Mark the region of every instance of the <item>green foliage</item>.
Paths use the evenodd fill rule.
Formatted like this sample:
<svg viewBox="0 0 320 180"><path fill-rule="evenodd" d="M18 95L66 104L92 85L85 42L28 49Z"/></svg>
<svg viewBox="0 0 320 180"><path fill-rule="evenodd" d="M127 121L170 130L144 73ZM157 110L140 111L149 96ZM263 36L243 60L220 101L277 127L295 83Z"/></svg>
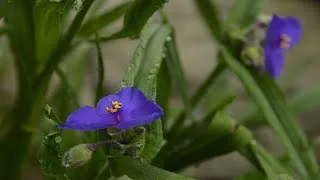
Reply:
<svg viewBox="0 0 320 180"><path fill-rule="evenodd" d="M301 174L304 179L309 179L312 177L317 176L318 170L313 153L306 141L305 135L303 134L301 130L298 126L296 121L291 113L291 111L286 105L281 93L275 93L278 89L269 78L263 75L262 76L258 74L252 75L236 60L223 48L222 51L224 60L238 77L242 82L246 88L248 92L253 98L255 102L266 119L273 128L280 138L286 149L290 153L291 159L298 168L298 170Z"/></svg>
<svg viewBox="0 0 320 180"><path fill-rule="evenodd" d="M114 39L128 37L134 37L139 35L142 29L150 17L159 9L166 3L166 0L152 0L148 1L144 0L134 0L134 2L130 4L130 6L126 13L124 18L123 27L120 31L113 34L109 37L105 38L102 38L102 40Z"/></svg>
<svg viewBox="0 0 320 180"><path fill-rule="evenodd" d="M231 28L231 30L240 29L244 29L254 24L254 23L257 18L257 16L260 11L264 1L262 0L237 0L232 7L228 13L226 18L224 22L224 30L228 30L228 28Z"/></svg>
<svg viewBox="0 0 320 180"><path fill-rule="evenodd" d="M164 170L154 167L138 159L134 159L129 157L119 156L121 157L112 158L111 161L114 166L111 167L112 173L117 177L125 175L136 180L147 180L151 178L153 179L162 180L185 180L189 179L191 180L191 178L187 178Z"/></svg>
<svg viewBox="0 0 320 180"><path fill-rule="evenodd" d="M165 43L171 32L171 27L167 25L147 25L143 31L141 35L141 39L139 44L135 52L122 82L123 86L134 86L140 89L145 93L148 98L156 98L157 90L157 86L158 72L161 66L162 60L164 53ZM152 123L148 125L145 125L146 131L146 143L143 151L140 156L146 160L151 161L153 157L157 154L161 147L162 141L162 126L160 120L157 120Z"/></svg>
<svg viewBox="0 0 320 180"><path fill-rule="evenodd" d="M218 111L216 109L211 112L202 120L189 126L176 137L169 141L162 149L155 160L154 159L153 164L171 171L178 171L190 165L199 163L207 159L228 153L239 149L247 145L252 138L250 132L244 127L239 125L231 118L223 113Z"/></svg>
<svg viewBox="0 0 320 180"><path fill-rule="evenodd" d="M102 29L106 27L120 18L127 10L131 3L126 2L116 7L111 10L104 13L96 17L89 19L81 28L78 34L81 36L86 37L90 36Z"/></svg>
<svg viewBox="0 0 320 180"><path fill-rule="evenodd" d="M45 109L44 110L44 120L49 123L51 127L46 131L43 132L44 136L38 151L38 158L43 172L48 176L52 178L56 178L59 179L63 178L66 172L64 168L62 167L61 163L60 144L62 140L62 138L61 131L56 128L59 123L61 123L57 116L49 105L46 105Z"/></svg>
<svg viewBox="0 0 320 180"><path fill-rule="evenodd" d="M282 90L268 75L244 60L243 54L247 44L246 33L253 31L264 0L237 0L226 14L226 19L221 18L219 3L213 0L194 0L194 5L207 26L219 49L217 64L191 96L181 59L177 44L175 31L164 11L164 6L167 0L133 0L120 3L112 8L96 13L99 7L104 5L102 0L0 0L0 17L4 19L0 34L10 41L10 54L7 58L14 58L18 89L14 103L3 117L0 123L0 179L14 180L19 179L21 167L28 154L29 145L32 139L32 148L39 147L37 156L41 168L47 179L111 180L132 179L139 180L160 179L191 179L174 173L182 169L231 152L238 152L250 162L255 168L239 178L243 180L250 179L291 179L296 178L306 180L320 179L319 167L313 150L295 115L311 109L319 108L319 86L314 86L288 96L288 102ZM56 127L63 122L70 113L82 105L81 91L85 85L88 52L95 45L97 52L97 81L88 85L96 88L91 103L96 102L105 95L105 66L112 67L112 62L108 64L104 61L102 43L127 37L134 38L139 37L136 48L119 87L135 87L143 91L149 99L154 99L163 109L165 113L163 117L143 126L121 131L112 128L90 132L62 131ZM285 148L286 162L274 156L261 146L246 126L261 125L270 125ZM235 93L230 85L230 74L228 69L236 75L254 102L250 104L238 121L228 114L228 107L235 99ZM121 29L110 35L103 35L100 31L114 23L124 16L123 25ZM170 100L172 91L176 92L181 99L182 107L173 107ZM296 81L286 80L284 92ZM152 18L159 13L162 22L154 23ZM59 80L57 85L51 79L55 72ZM7 67L0 67L1 71ZM297 71L302 72L299 66Z"/></svg>

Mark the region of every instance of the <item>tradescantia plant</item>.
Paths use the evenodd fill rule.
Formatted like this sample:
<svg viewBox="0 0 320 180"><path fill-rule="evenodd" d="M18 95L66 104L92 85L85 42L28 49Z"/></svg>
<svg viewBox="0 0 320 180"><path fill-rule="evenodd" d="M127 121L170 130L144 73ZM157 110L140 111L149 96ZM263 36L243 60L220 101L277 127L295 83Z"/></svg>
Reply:
<svg viewBox="0 0 320 180"><path fill-rule="evenodd" d="M154 179L165 180L194 179L179 174L182 169L231 152L238 152L256 168L238 179L293 179L314 180L320 178L319 167L313 148L293 112L295 106L287 102L284 94L275 81L281 74L286 50L297 45L302 35L302 26L297 18L270 14L268 20L260 19L259 14L264 0L237 0L224 19L220 17L219 6L212 0L194 0L193 2L218 47L217 65L193 94L189 95L187 83L177 48L174 29L164 11L166 4L172 2L163 0L135 0L123 2L95 16L95 12L104 0L0 0L0 16L3 20L1 35L8 38L11 52L14 57L18 88L13 105L8 107L0 123L0 179L12 180L21 178L21 170L27 159L30 147L38 149L37 158L43 173L47 179ZM104 84L109 84L104 79L104 62L100 45L126 37L138 43L131 60L115 94L105 93ZM95 100L96 107L80 105L78 90L84 76L83 59L88 52L88 47L95 47L97 51L98 73ZM233 101L235 96L230 90L227 79L234 74L240 81L255 104L248 116L239 120L224 111ZM251 130L255 124L269 125L279 138L285 150L287 161L283 161L269 152L254 139ZM183 103L183 108L176 113L169 102L171 89L177 91ZM124 16L121 29L109 34L104 34L99 31L109 25ZM60 83L54 92L49 91L54 72L59 76ZM201 117L194 116L194 111L204 103L206 108L201 108ZM313 101L306 96L295 103ZM256 35L259 30L265 32L263 37ZM78 60L71 65L65 65L72 59ZM160 16L161 22L154 20L152 16ZM308 108L320 107L319 103ZM64 72L72 69L72 74Z"/></svg>

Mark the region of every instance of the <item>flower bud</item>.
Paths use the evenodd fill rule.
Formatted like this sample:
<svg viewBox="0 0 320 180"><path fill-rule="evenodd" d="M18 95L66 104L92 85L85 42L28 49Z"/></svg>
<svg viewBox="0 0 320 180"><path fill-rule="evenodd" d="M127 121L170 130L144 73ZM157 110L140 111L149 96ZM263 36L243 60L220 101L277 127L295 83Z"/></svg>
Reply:
<svg viewBox="0 0 320 180"><path fill-rule="evenodd" d="M248 60L252 62L256 62L262 59L263 58L261 50L257 47L253 46L248 46L250 47L246 47L242 52L242 55L243 59Z"/></svg>
<svg viewBox="0 0 320 180"><path fill-rule="evenodd" d="M80 144L76 146L75 146L67 151L68 152L65 152L62 158L62 165L67 168L70 167L78 167L83 165L89 161L92 157L92 150L88 148L88 145L86 144Z"/></svg>

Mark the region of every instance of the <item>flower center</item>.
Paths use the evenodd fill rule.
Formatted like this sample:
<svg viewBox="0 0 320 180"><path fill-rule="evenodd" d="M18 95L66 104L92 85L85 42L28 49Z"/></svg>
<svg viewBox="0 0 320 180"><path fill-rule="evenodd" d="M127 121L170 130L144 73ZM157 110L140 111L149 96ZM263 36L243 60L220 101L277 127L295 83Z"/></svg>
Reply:
<svg viewBox="0 0 320 180"><path fill-rule="evenodd" d="M120 109L122 105L123 104L117 101L112 101L112 107L111 108L107 107L106 106L106 111L108 111L112 113L114 113L118 111L118 109Z"/></svg>
<svg viewBox="0 0 320 180"><path fill-rule="evenodd" d="M280 47L284 49L288 49L290 46L290 44L292 40L289 36L285 34L281 34L280 37Z"/></svg>

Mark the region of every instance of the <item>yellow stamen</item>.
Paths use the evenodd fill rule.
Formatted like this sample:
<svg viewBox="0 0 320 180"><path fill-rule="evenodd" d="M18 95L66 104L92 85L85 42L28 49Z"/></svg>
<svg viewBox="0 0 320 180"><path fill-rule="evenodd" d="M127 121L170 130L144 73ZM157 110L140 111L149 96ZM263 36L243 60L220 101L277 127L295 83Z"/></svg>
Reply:
<svg viewBox="0 0 320 180"><path fill-rule="evenodd" d="M106 106L106 111L108 111L112 113L114 113L118 111L118 109L120 109L122 105L123 104L117 101L112 101L112 107L111 108L107 107Z"/></svg>
<svg viewBox="0 0 320 180"><path fill-rule="evenodd" d="M281 42L280 43L280 47L286 49L290 47L290 44L292 40L289 36L285 34L281 34L280 36Z"/></svg>

